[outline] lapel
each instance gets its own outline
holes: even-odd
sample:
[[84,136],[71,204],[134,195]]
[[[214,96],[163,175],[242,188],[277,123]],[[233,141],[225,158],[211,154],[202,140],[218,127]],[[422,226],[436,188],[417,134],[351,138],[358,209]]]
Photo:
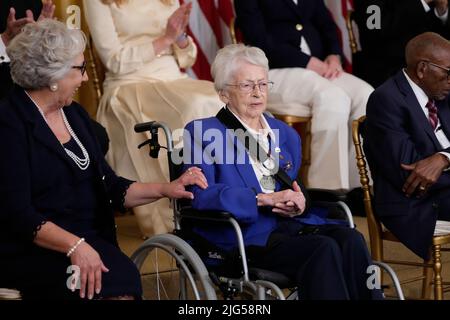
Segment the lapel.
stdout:
[[[283,0],[289,8],[299,16],[301,17],[301,13],[300,6],[296,4],[295,4],[293,0]],[[297,1],[301,1],[303,0],[299,0]],[[276,0],[278,1],[280,0]]]
[[[262,191],[253,169],[250,163],[250,159],[244,145],[243,145],[239,139],[236,139],[235,135],[233,134],[234,130],[229,130],[221,123],[226,131],[226,135],[227,139],[226,146],[232,146],[233,150],[226,150],[226,153],[230,152],[234,152],[235,157],[234,162],[238,172],[241,177],[242,181],[246,184],[246,186],[253,189],[257,191],[257,193],[261,193]],[[236,159],[245,159],[244,164],[237,163]]]
[[395,77],[395,80],[398,86],[400,91],[403,95],[406,103],[407,108],[411,111],[413,117],[419,124],[425,133],[431,140],[435,146],[436,150],[440,150],[441,148],[440,144],[433,130],[414,93],[405,76],[401,70]]
[[[221,123],[226,131],[227,141],[226,146],[233,146],[235,155],[237,159],[245,159],[245,164],[237,164],[235,165],[240,175],[246,186],[255,190],[259,193],[262,192],[259,182],[256,177],[255,173],[251,164],[250,163],[250,159],[245,147],[240,140],[236,138],[234,134],[232,134],[233,130],[226,130],[227,128]],[[280,134],[279,129],[275,121],[266,115],[264,115],[270,126],[275,133],[276,139],[271,145],[271,153],[275,154],[275,150],[284,144],[284,140],[287,138]],[[276,191],[281,189],[280,183],[276,180]],[[284,161],[278,158],[279,163],[279,167],[283,165]],[[283,154],[283,148],[281,148],[281,154]],[[227,150],[228,153],[231,150]]]
[[[74,162],[66,153],[63,147],[45,121],[35,105],[27,95],[22,88],[16,88],[11,98],[13,104],[22,117],[28,124],[31,129],[31,134],[36,141],[41,144],[50,152],[57,155],[59,157],[73,170],[79,170],[79,169]],[[72,128],[82,142],[90,155],[92,154],[93,147],[90,140],[87,136],[87,131],[82,129],[84,128],[81,118],[74,116],[74,112],[73,108],[66,108],[65,106],[64,110]]]

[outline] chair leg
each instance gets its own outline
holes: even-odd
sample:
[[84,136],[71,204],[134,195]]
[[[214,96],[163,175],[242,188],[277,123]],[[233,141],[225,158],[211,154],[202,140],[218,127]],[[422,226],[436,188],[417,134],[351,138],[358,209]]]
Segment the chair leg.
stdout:
[[442,282],[441,271],[442,267],[441,260],[441,246],[439,245],[433,245],[433,258],[434,280],[434,288],[435,300],[442,300],[443,298],[443,291]]
[[[424,265],[423,270],[423,274],[424,278],[422,284],[422,299],[426,299],[427,300],[431,299],[432,278],[432,276],[433,270],[429,267],[425,267]],[[431,264],[431,260],[425,261],[424,259],[424,264]]]

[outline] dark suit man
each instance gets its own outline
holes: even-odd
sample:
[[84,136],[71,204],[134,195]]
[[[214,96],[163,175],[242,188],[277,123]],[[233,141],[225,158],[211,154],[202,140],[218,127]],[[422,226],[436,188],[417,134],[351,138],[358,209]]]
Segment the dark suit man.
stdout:
[[[360,40],[362,51],[357,53],[354,58],[353,65],[354,74],[369,82],[372,86],[377,87],[398,71],[405,66],[404,51],[407,42],[415,36],[428,31],[437,32],[448,39],[450,31],[450,25],[447,17],[448,5],[448,0],[354,0],[354,18],[358,26]],[[380,10],[377,18],[377,12],[367,10],[371,5],[376,5]],[[381,24],[379,29],[371,26],[378,18]]]
[[401,241],[415,253],[424,258],[428,258],[433,234],[437,220],[450,220],[450,172],[445,170],[449,168],[450,148],[450,110],[448,97],[450,90],[450,45],[447,40],[435,33],[424,33],[414,38],[407,44],[406,51],[407,68],[399,72],[375,90],[369,99],[367,107],[367,125],[364,142],[364,146],[373,177],[375,196],[374,202],[376,214],[387,228]]
[[[9,61],[6,57],[4,48],[9,43],[25,24],[32,22],[36,19],[47,18],[52,18],[54,13],[55,6],[52,1],[48,0],[43,4],[41,0],[0,0],[0,31],[1,35],[0,44],[0,100],[10,93],[13,87],[13,82],[10,73]],[[92,125],[98,140],[101,146],[103,154],[107,153],[109,146],[109,139],[106,131],[104,127],[96,121],[92,120]]]
[[[300,0],[296,1],[290,0],[234,0],[237,18],[237,23],[243,34],[246,42],[263,50],[269,60],[270,68],[302,67],[306,68],[312,57],[324,60],[330,55],[342,55],[342,50],[339,41],[336,26],[330,14],[322,1],[312,0]],[[307,44],[312,53],[308,54],[301,50],[300,43],[301,36]]]

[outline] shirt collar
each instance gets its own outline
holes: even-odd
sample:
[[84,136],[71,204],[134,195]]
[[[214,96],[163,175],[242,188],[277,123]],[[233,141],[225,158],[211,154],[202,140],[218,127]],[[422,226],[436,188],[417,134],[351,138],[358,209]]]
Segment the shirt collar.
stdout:
[[249,133],[253,136],[257,138],[261,138],[261,136],[265,137],[270,136],[270,137],[272,141],[276,141],[276,137],[272,129],[269,125],[266,119],[263,114],[260,117],[261,123],[264,128],[263,130],[256,130],[248,126],[245,122],[241,120],[239,116],[233,112],[230,108],[226,107],[240,122]]
[[422,109],[425,108],[426,104],[428,103],[429,99],[425,92],[411,79],[405,71],[404,69],[402,70],[415,95]]

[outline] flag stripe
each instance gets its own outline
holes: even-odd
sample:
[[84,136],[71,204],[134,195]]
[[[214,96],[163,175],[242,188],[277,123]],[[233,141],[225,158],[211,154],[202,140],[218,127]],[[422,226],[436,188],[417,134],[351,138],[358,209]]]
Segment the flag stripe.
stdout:
[[[219,48],[231,43],[231,38],[229,29],[231,21],[234,16],[233,0],[191,0],[193,5],[189,23],[188,33],[193,37],[198,49],[198,55],[197,60],[191,70],[187,70],[189,75],[195,75],[199,79],[211,80],[210,71],[210,65],[214,59],[216,53]],[[336,23],[344,54],[345,65],[347,66],[347,71],[351,71],[351,60],[352,56],[349,41],[348,31],[346,25],[346,16],[349,9],[353,8],[353,0],[325,0],[325,3]],[[182,2],[187,0],[179,0]]]

